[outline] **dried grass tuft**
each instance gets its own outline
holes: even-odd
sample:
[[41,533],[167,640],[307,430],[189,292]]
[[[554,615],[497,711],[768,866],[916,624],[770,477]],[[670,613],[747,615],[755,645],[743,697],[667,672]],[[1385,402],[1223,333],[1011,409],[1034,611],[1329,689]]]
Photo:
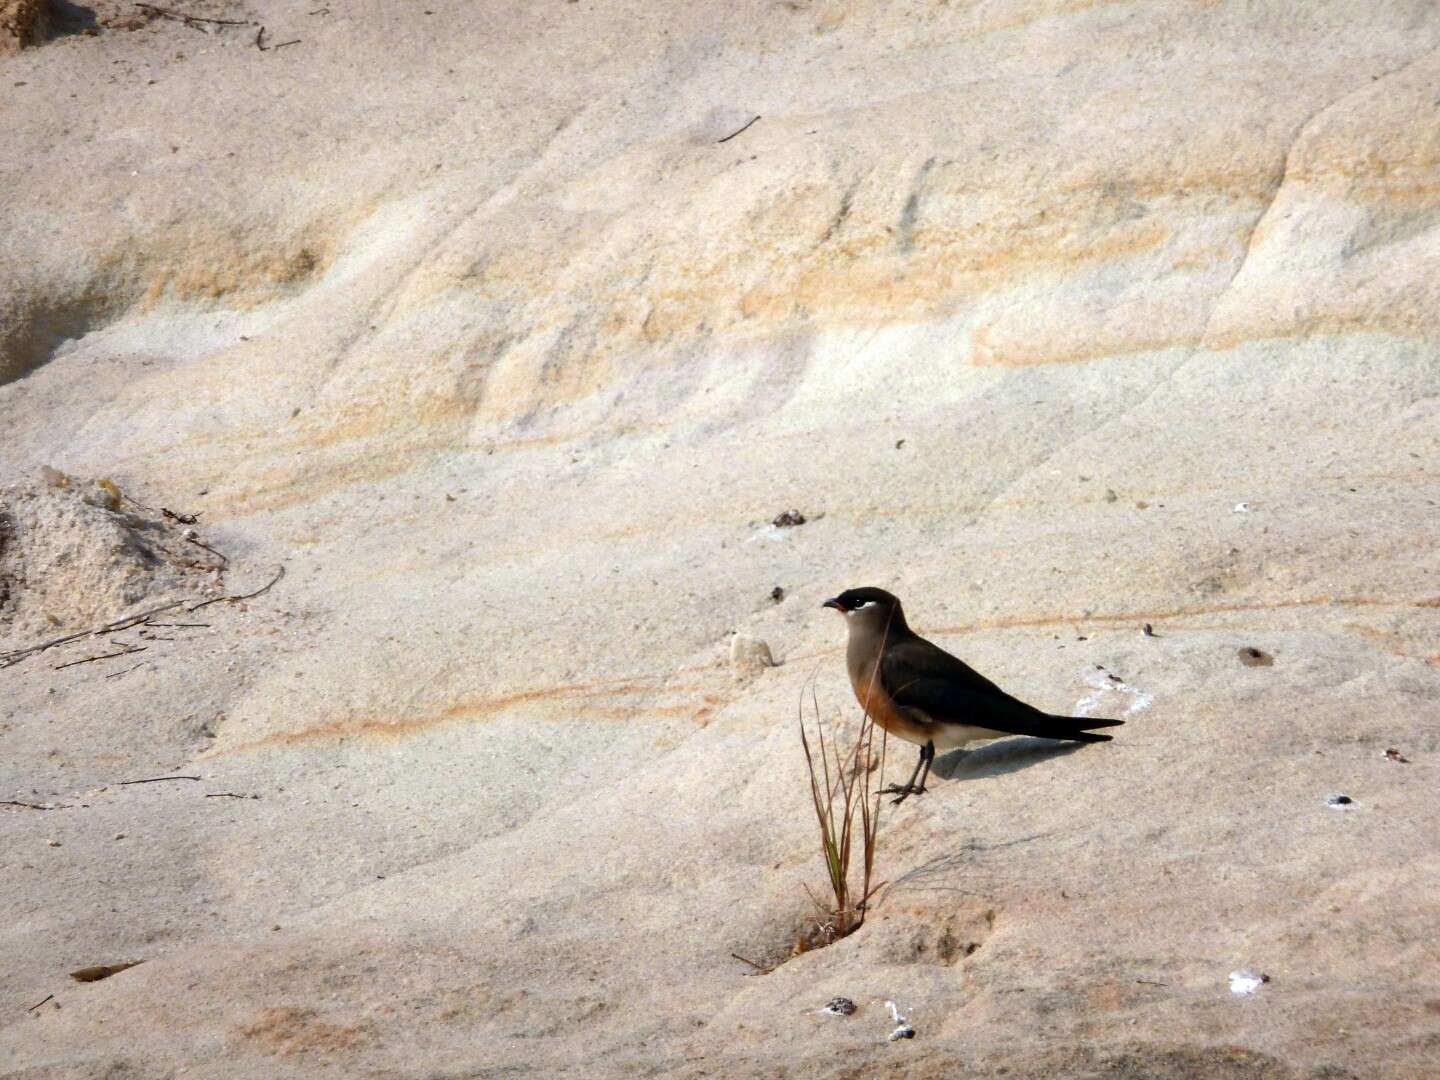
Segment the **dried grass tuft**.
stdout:
[[[827,739],[813,685],[807,689],[819,753],[814,752],[807,728],[805,695],[803,690],[798,710],[799,726],[830,895],[826,902],[805,886],[818,913],[814,923],[796,943],[794,951],[800,953],[828,945],[858,930],[864,921],[869,900],[884,883],[873,883],[880,819],[881,796],[867,791],[869,774],[878,767],[883,778],[887,739],[866,711],[856,740],[844,750],[834,736]],[[851,887],[852,863],[859,855],[859,888]]]

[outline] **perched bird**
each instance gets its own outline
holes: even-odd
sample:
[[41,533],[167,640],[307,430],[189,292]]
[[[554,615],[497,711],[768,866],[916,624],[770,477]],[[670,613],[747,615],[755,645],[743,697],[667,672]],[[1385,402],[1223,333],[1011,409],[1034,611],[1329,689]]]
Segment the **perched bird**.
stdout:
[[963,746],[971,742],[1020,735],[1087,743],[1109,741],[1112,736],[1092,733],[1091,729],[1122,725],[1121,720],[1048,715],[1012,697],[957,658],[915,634],[907,624],[899,599],[878,587],[847,590],[822,604],[844,614],[848,630],[847,669],[854,693],[869,717],[886,731],[921,747],[920,757],[907,784],[891,785],[880,793],[896,795],[896,805],[912,794],[921,795],[936,751]]

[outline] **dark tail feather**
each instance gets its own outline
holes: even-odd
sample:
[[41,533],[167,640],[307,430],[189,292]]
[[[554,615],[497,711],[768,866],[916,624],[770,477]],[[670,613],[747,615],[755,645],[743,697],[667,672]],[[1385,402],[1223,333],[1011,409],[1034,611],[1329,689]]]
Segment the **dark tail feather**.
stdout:
[[1050,716],[1062,728],[1050,737],[1085,743],[1111,742],[1112,736],[1092,733],[1090,729],[1111,727],[1123,725],[1124,721],[1114,719],[1083,717]]

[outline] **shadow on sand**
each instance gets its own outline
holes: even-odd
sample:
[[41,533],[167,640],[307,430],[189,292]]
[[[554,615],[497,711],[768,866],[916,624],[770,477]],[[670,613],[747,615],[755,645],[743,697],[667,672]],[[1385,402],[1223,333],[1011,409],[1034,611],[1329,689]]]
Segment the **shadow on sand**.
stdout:
[[1017,736],[994,741],[974,750],[955,750],[936,757],[930,773],[948,781],[958,781],[987,778],[1007,774],[1050,759],[1067,755],[1082,748],[1083,743],[1063,742],[1026,736]]

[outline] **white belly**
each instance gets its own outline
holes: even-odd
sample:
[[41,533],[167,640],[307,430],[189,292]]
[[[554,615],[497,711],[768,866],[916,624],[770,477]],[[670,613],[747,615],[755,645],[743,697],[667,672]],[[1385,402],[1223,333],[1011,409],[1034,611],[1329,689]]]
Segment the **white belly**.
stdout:
[[965,746],[969,743],[1008,737],[1009,733],[981,727],[956,724],[935,725],[933,738],[937,751],[941,751]]

